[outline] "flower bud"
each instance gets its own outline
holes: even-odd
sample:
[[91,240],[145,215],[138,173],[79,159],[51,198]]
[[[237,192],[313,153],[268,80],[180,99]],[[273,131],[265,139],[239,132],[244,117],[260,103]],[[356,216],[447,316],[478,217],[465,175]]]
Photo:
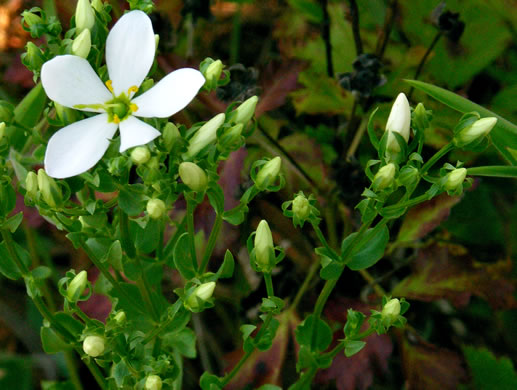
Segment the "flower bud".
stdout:
[[221,75],[223,68],[223,64],[221,60],[217,60],[215,61],[214,61],[209,65],[204,73],[205,78],[208,84],[213,83],[214,83],[218,81]]
[[157,375],[150,375],[146,378],[145,385],[145,390],[161,390],[162,388],[162,379]]
[[293,214],[300,220],[304,220],[309,216],[310,212],[310,205],[308,199],[302,194],[298,194],[293,201],[292,208]]
[[205,190],[207,186],[208,182],[207,176],[204,170],[194,163],[188,162],[182,162],[179,167],[179,175],[184,184],[192,190],[192,191],[201,192]]
[[186,303],[189,308],[193,310],[199,309],[200,305],[199,301],[204,302],[211,298],[213,294],[216,284],[215,282],[208,282],[201,285],[197,287],[187,299]]
[[444,186],[445,190],[449,191],[453,191],[455,190],[462,185],[465,179],[467,174],[467,170],[464,168],[458,168],[453,170],[446,175],[446,180]]
[[400,170],[398,177],[398,180],[401,185],[406,186],[406,187],[411,186],[417,183],[419,178],[419,171],[416,167],[412,166],[406,166]]
[[241,141],[242,137],[241,138],[242,131],[244,126],[240,123],[239,123],[226,130],[218,139],[219,144],[226,148],[230,148],[240,146]]
[[388,301],[384,306],[381,313],[382,317],[387,318],[391,320],[390,322],[391,322],[395,321],[400,314],[401,310],[400,300],[393,298]]
[[21,15],[28,27],[31,27],[38,24],[42,24],[43,22],[42,18],[38,15],[34,13],[27,10],[25,10]]
[[217,131],[222,124],[224,123],[225,119],[225,113],[220,113],[214,117],[202,126],[194,135],[189,142],[188,149],[186,153],[186,157],[190,158],[194,156],[205,147],[216,140],[217,135]]
[[68,301],[73,302],[77,302],[84,292],[86,288],[88,283],[87,277],[87,273],[84,269],[76,275],[69,284],[67,290],[67,297]]
[[241,123],[246,126],[251,119],[253,117],[258,100],[258,96],[252,96],[235,109],[235,116],[232,118],[234,123]]
[[412,120],[413,124],[413,128],[422,131],[428,128],[430,121],[432,117],[431,111],[427,111],[422,103],[418,103],[416,107],[413,112]]
[[91,34],[90,30],[86,28],[73,40],[72,47],[72,54],[83,58],[87,58],[91,48]]
[[162,217],[165,213],[166,211],[166,206],[164,202],[160,199],[155,198],[148,201],[146,208],[148,215],[153,219],[158,219]]
[[279,174],[281,166],[281,158],[277,156],[265,163],[257,174],[255,180],[255,185],[261,190],[265,189],[271,185],[274,184]]
[[53,102],[56,112],[57,116],[63,123],[68,124],[72,123],[78,120],[78,111],[64,106],[56,102]]
[[497,122],[497,118],[493,117],[486,117],[478,120],[471,125],[461,130],[455,137],[454,143],[458,146],[464,146],[480,139],[487,136],[493,128]]
[[155,50],[159,50],[158,49],[160,38],[159,34],[155,34],[154,36],[155,42]]
[[150,152],[147,146],[139,146],[135,148],[134,148],[131,153],[130,155],[131,159],[135,164],[139,165],[144,164],[149,161],[149,160],[151,156]]
[[393,183],[396,171],[395,163],[390,163],[382,167],[381,167],[375,176],[373,182],[373,187],[375,191],[381,191],[389,186]]
[[42,196],[43,200],[50,206],[54,208],[61,203],[62,199],[62,194],[60,189],[56,182],[50,177],[46,173],[43,169],[39,169],[37,176],[38,186]]
[[274,253],[274,247],[272,235],[267,221],[263,220],[259,223],[257,228],[254,242],[255,252],[255,261],[257,266],[261,271],[266,272],[270,272],[275,264]]
[[41,50],[41,49],[32,42],[28,42],[26,46],[26,53],[22,54],[22,62],[31,69],[40,69],[45,61],[45,59]]
[[29,197],[36,200],[38,188],[38,178],[35,172],[31,171],[27,173],[27,174],[25,182],[26,188],[26,192]]
[[4,122],[0,122],[0,140],[3,139],[4,135],[5,135],[6,123]]
[[167,151],[171,151],[176,141],[177,140],[181,138],[180,132],[179,131],[177,127],[173,123],[169,122],[165,125],[165,126],[162,133],[163,143]]
[[100,0],[92,0],[91,4],[94,9],[98,12],[101,13],[103,11],[104,7],[103,2]]
[[124,311],[119,311],[114,317],[114,319],[118,325],[123,324],[126,320],[126,313]]
[[95,21],[95,14],[89,0],[78,0],[76,8],[75,17],[75,22],[78,33],[81,33],[85,28],[90,30],[94,27]]
[[90,335],[92,336],[87,336],[83,342],[83,351],[89,356],[94,358],[102,355],[105,349],[105,341],[104,337],[99,336],[95,335]]
[[411,115],[409,103],[404,93],[400,93],[397,97],[393,105],[385,127],[388,132],[387,150],[395,153],[400,152],[400,146],[392,132],[396,132],[402,136],[407,143],[409,138]]

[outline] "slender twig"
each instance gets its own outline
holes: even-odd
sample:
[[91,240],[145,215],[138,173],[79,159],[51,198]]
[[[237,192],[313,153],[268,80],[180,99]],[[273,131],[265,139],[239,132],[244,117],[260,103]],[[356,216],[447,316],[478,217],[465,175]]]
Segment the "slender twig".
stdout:
[[194,219],[194,213],[196,205],[193,199],[191,199],[189,195],[185,193],[185,197],[187,204],[187,228],[189,240],[189,244],[193,269],[197,271],[198,269],[197,257],[196,253],[195,244]]
[[[435,46],[438,42],[442,35],[442,31],[438,31],[433,40],[420,61],[417,68],[413,79],[416,80],[418,79],[429,56]],[[412,86],[408,94],[408,99],[411,99],[411,97],[414,91],[414,87]]]
[[215,219],[209,238],[201,263],[199,270],[199,273],[202,274],[205,272],[214,249],[222,224],[223,219],[222,217],[222,213],[218,212]]
[[352,28],[357,57],[363,53],[363,49],[362,44],[360,33],[360,25],[359,12],[356,0],[350,0],[350,14],[352,21]]
[[328,10],[328,0],[320,0],[321,7],[323,12],[323,18],[321,27],[322,29],[322,37],[324,41],[325,45],[326,58],[327,66],[327,73],[329,77],[334,78],[334,70],[332,58],[332,50],[330,32],[330,22]]
[[384,27],[382,32],[377,43],[376,54],[380,62],[383,56],[386,49],[389,38],[394,22],[398,7],[398,0],[391,0],[390,6],[387,10],[385,20]]

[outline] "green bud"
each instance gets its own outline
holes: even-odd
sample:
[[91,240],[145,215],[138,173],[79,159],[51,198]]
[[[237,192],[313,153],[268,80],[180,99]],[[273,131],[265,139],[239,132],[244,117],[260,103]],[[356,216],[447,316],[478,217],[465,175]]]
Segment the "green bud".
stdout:
[[53,101],[56,112],[58,118],[66,124],[69,124],[74,122],[77,121],[78,117],[77,110],[76,110],[63,106],[56,102],[54,102]]
[[105,341],[104,337],[99,336],[95,335],[91,335],[86,337],[83,342],[83,350],[87,356],[94,357],[94,358],[102,355],[105,349]]
[[104,7],[103,2],[100,0],[92,0],[91,4],[94,9],[99,13],[101,13],[103,11]]
[[162,217],[165,213],[166,211],[166,206],[164,202],[160,199],[155,198],[148,201],[146,208],[148,215],[153,219],[158,219]]
[[186,153],[186,157],[190,158],[194,156],[205,147],[215,141],[217,137],[217,131],[225,121],[225,113],[220,113],[214,117],[202,126],[194,135],[190,140],[189,143],[188,149]]
[[384,305],[384,306],[381,313],[382,317],[389,319],[390,321],[391,322],[395,321],[400,314],[401,310],[400,300],[394,298],[390,300]]
[[33,43],[29,41],[26,46],[26,52],[23,56],[23,63],[31,69],[40,69],[45,61],[43,54],[40,48]]
[[242,137],[241,138],[242,131],[244,126],[240,123],[239,123],[226,130],[219,139],[219,144],[226,148],[230,148],[240,146],[241,141]]
[[87,58],[91,48],[91,34],[89,29],[85,28],[74,40],[72,44],[72,54],[83,58]]
[[412,166],[407,166],[403,168],[402,168],[399,173],[398,178],[399,183],[405,186],[410,186],[414,184],[418,181],[419,175],[419,171],[416,167]]
[[430,121],[432,117],[431,111],[427,111],[422,103],[418,103],[418,104],[414,110],[413,113],[412,119],[413,123],[413,127],[422,131],[428,128],[429,126]]
[[0,121],[9,123],[12,119],[14,115],[14,106],[10,103],[4,100],[0,100]]
[[265,163],[257,174],[255,180],[255,185],[261,190],[263,190],[275,183],[279,174],[281,166],[281,158],[277,156]]
[[172,149],[176,141],[177,140],[181,138],[181,135],[178,129],[173,123],[169,122],[164,126],[163,133],[162,132],[163,145],[165,146],[166,150],[170,152]]
[[194,163],[190,162],[182,162],[179,167],[179,175],[184,184],[188,187],[193,191],[200,192],[204,191],[207,188],[208,182],[207,176],[204,170]]
[[161,390],[162,388],[162,379],[157,375],[150,375],[146,378],[145,385],[145,390]]
[[120,311],[114,316],[114,320],[118,323],[116,324],[121,324],[125,323],[126,319],[126,313],[124,311]]
[[259,224],[257,228],[254,242],[255,252],[255,261],[257,266],[261,271],[270,273],[275,264],[274,253],[274,247],[272,235],[267,221],[263,220]]
[[27,26],[31,27],[34,25],[38,24],[42,24],[43,22],[42,18],[38,15],[34,13],[27,10],[20,14],[27,25]]
[[149,160],[151,156],[149,149],[147,146],[139,146],[135,148],[134,148],[131,153],[130,155],[131,159],[135,164],[139,165],[144,164],[149,161]]
[[210,83],[217,81],[220,77],[223,69],[223,64],[221,60],[217,60],[213,62],[207,67],[207,68],[204,75],[207,82]]
[[5,134],[6,124],[5,122],[0,122],[0,140],[2,140]]
[[67,297],[68,301],[73,302],[77,302],[84,292],[86,288],[88,283],[87,277],[87,273],[84,269],[76,275],[69,284],[67,290]]
[[39,190],[41,193],[43,199],[49,206],[54,208],[62,202],[62,194],[60,189],[56,182],[50,177],[46,173],[43,168],[38,170],[37,178]]
[[494,117],[488,117],[486,118],[482,118],[476,121],[471,125],[463,129],[455,136],[454,143],[459,147],[467,145],[471,143],[479,140],[487,136],[496,124],[498,119]]
[[154,35],[155,41],[155,50],[159,50],[158,49],[160,38],[161,37],[157,34]]
[[90,30],[94,27],[95,23],[95,15],[94,10],[91,5],[89,0],[78,0],[76,8],[75,17],[75,22],[78,33],[81,33],[85,28]]
[[300,220],[304,220],[309,216],[310,212],[310,205],[308,199],[302,194],[298,194],[293,201],[292,208],[294,216],[295,216]]
[[234,123],[241,123],[246,126],[255,113],[255,109],[258,101],[258,96],[252,96],[244,102],[234,111],[235,115],[232,119]]
[[383,190],[389,186],[393,183],[396,171],[396,167],[394,163],[390,163],[382,167],[381,167],[375,176],[373,182],[373,186],[374,190],[379,191]]
[[410,130],[411,114],[409,103],[404,93],[400,93],[397,97],[393,105],[387,121],[386,130],[390,133],[388,134],[387,149],[388,151],[397,153],[400,152],[400,147],[395,136],[391,133],[395,132],[400,134],[408,143]]
[[25,182],[27,195],[34,200],[37,196],[38,186],[38,178],[35,172],[31,171],[27,173],[27,174]]
[[446,176],[446,178],[444,186],[445,190],[449,191],[453,191],[457,189],[458,187],[462,186],[467,174],[467,170],[464,168],[458,168],[449,172]]
[[201,285],[197,287],[187,299],[186,304],[191,310],[198,310],[200,307],[200,301],[204,302],[208,300],[212,297],[216,284],[215,282],[208,282]]

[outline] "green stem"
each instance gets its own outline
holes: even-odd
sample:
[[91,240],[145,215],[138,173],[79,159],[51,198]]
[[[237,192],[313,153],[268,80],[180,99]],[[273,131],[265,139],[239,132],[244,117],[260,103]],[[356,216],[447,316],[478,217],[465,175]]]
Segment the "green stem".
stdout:
[[144,268],[138,256],[135,259],[135,260],[140,270],[140,276],[137,281],[137,286],[145,302],[149,312],[155,321],[159,320],[158,312],[151,298],[150,287],[147,281]]
[[142,345],[145,345],[151,341],[158,335],[161,333],[170,325],[181,308],[182,304],[182,300],[177,300],[174,304],[171,310],[172,314],[163,322],[158,326],[153,329],[146,337],[142,342]]
[[294,311],[298,305],[302,297],[307,290],[309,286],[309,285],[316,273],[319,268],[319,262],[315,261],[314,261],[311,266],[302,284],[302,285],[298,291],[290,307],[290,311]]
[[119,209],[119,223],[121,238],[121,242],[122,246],[126,253],[129,258],[133,259],[136,255],[136,251],[133,243],[130,237],[129,230],[129,219],[127,214],[121,209]]
[[223,217],[222,219],[222,213],[216,213],[216,218],[210,234],[206,249],[205,250],[204,255],[201,262],[199,273],[202,274],[205,272],[208,265],[209,259],[210,259],[216,244],[216,241],[219,235],[220,230],[222,226]]
[[424,194],[404,202],[399,203],[383,208],[384,213],[385,212],[392,212],[405,208],[410,207],[428,200],[430,199],[428,194],[424,192]]
[[164,236],[165,226],[162,218],[162,220],[160,224],[159,239],[158,245],[156,251],[156,259],[159,263],[162,259],[162,257],[164,246]]
[[240,43],[241,33],[241,14],[242,10],[240,2],[237,6],[237,9],[234,15],[233,22],[233,27],[231,36],[230,49],[230,63],[233,64],[237,63],[239,56]]
[[319,227],[316,223],[311,223],[316,235],[321,243],[334,258],[334,260],[339,260],[339,256],[337,254],[329,245]]
[[274,295],[274,291],[273,286],[272,277],[271,273],[264,273],[263,275],[266,285],[266,286],[268,297],[273,297]]
[[422,167],[420,171],[420,173],[422,176],[426,174],[433,165],[441,158],[450,151],[455,148],[454,144],[453,143],[449,143],[444,146],[429,159]]
[[229,383],[242,367],[249,357],[250,357],[254,350],[250,350],[243,355],[239,361],[228,374],[225,375],[221,382],[222,387],[226,386]]
[[77,369],[77,367],[75,357],[70,351],[65,351],[67,352],[64,352],[65,363],[68,370],[69,376],[72,383],[75,389],[76,390],[83,390],[83,389]]
[[162,258],[165,259],[169,256],[170,252],[173,250],[176,243],[180,236],[183,232],[186,221],[186,215],[182,220],[177,226],[177,229],[173,236],[171,237],[165,246],[163,250]]
[[194,211],[196,206],[194,201],[190,197],[188,194],[185,194],[185,198],[187,203],[187,228],[189,239],[189,243],[192,263],[194,270],[198,270],[197,256],[196,253],[195,244],[194,221]]

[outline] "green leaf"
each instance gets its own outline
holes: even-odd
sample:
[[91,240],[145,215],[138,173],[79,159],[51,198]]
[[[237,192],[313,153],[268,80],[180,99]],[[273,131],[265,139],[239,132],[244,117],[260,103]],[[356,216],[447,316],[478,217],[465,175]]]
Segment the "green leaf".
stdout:
[[232,254],[229,250],[226,250],[225,256],[222,264],[217,272],[217,277],[220,278],[228,278],[232,277],[234,271],[235,263],[234,258]]
[[122,251],[121,244],[119,240],[115,240],[110,246],[106,256],[106,261],[115,269],[119,271],[123,271],[122,260]]
[[196,271],[193,265],[189,245],[189,235],[187,231],[181,235],[176,244],[174,248],[173,253],[174,263],[177,269],[180,273],[186,280],[190,280],[196,276]]
[[511,360],[505,356],[498,359],[491,352],[485,348],[476,348],[468,346],[463,348],[465,358],[470,369],[472,376],[473,385],[476,390],[490,390],[494,389],[501,390],[510,390],[517,389],[517,374]]
[[75,390],[75,388],[73,384],[69,381],[55,382],[57,381],[41,381],[41,386],[42,390]]
[[2,228],[10,230],[12,234],[13,233],[17,230],[23,219],[23,212],[20,212],[11,217],[2,224]]
[[221,382],[219,378],[219,377],[216,376],[207,372],[204,372],[200,379],[200,386],[202,390],[221,390],[222,388]]
[[164,345],[166,345],[176,349],[184,356],[188,358],[192,359],[196,358],[197,354],[196,343],[196,334],[189,328],[183,328],[181,331],[168,334],[164,339]]
[[324,280],[331,280],[338,279],[341,275],[342,271],[344,267],[344,264],[336,261],[331,261],[330,263],[323,267],[320,271],[320,277]]
[[358,340],[345,340],[344,342],[345,348],[344,352],[346,357],[350,357],[356,354],[360,351],[366,346],[366,342]]
[[127,378],[130,374],[129,370],[125,362],[125,360],[121,360],[113,366],[112,375],[116,383],[118,388],[120,388],[123,386],[125,378]]
[[149,253],[156,249],[157,246],[160,241],[160,227],[161,221],[153,219],[149,219],[149,220],[144,229],[137,227],[135,245],[137,249],[144,253]]
[[467,175],[472,176],[485,176],[494,177],[513,178],[517,178],[517,166],[483,166],[479,167],[467,168]]
[[323,11],[320,5],[314,1],[308,0],[288,0],[289,6],[296,10],[300,12],[311,22],[318,24],[322,22],[323,18]]
[[109,251],[111,247],[112,243],[111,239],[104,237],[94,237],[86,240],[85,244],[91,252],[92,252],[96,259],[104,261],[106,260],[106,255]]
[[30,356],[22,357],[12,356],[8,354],[3,354],[0,358],[0,371],[3,374],[0,378],[0,389],[11,390],[32,390],[32,382],[31,363],[32,359]]
[[[378,232],[375,228],[371,229],[368,229],[361,240],[353,247],[351,258],[346,264],[351,270],[358,270],[365,269],[372,266],[383,257],[386,246],[389,240],[389,229],[384,225]],[[352,242],[357,234],[357,232],[349,235],[342,243],[342,254]]]
[[38,83],[23,99],[14,110],[14,118],[16,122],[27,128],[32,128],[38,123],[46,104],[46,95],[41,83]]
[[39,280],[46,279],[50,277],[52,273],[51,269],[49,267],[43,266],[38,266],[31,271],[31,273],[34,279]]
[[248,208],[246,204],[242,203],[240,204],[234,208],[225,212],[224,211],[223,218],[224,220],[229,223],[236,226],[240,224],[244,221],[246,213],[248,212]]
[[[17,265],[7,249],[4,241],[0,245],[0,272],[6,277],[10,279],[14,280],[18,279],[21,275]],[[25,265],[28,268],[30,265],[31,261],[29,253],[15,242],[13,242],[14,247],[18,257]]]
[[[296,339],[299,344],[305,346],[314,351],[323,351],[327,349],[332,340],[332,331],[329,325],[325,321],[320,318],[318,318],[315,325],[314,316],[310,314],[295,330]],[[312,343],[313,328],[316,325],[314,345],[313,349],[311,345]]]
[[496,117],[498,120],[491,133],[492,140],[498,151],[514,165],[517,165],[517,161],[506,148],[517,149],[517,126],[509,121],[489,110],[473,102],[445,89],[424,82],[413,80],[405,80],[412,86],[422,91],[430,96],[455,110],[462,113],[466,113],[474,111],[479,113],[481,117]]
[[48,327],[42,326],[40,332],[43,350],[47,353],[50,354],[58,353],[64,351],[72,350],[73,346],[66,343],[53,329]]
[[282,390],[282,388],[278,386],[269,384],[266,384],[262,386],[257,390]]
[[126,214],[130,216],[137,216],[142,212],[144,208],[143,189],[142,185],[134,184],[136,185],[128,185],[121,188],[119,194],[119,205]]

